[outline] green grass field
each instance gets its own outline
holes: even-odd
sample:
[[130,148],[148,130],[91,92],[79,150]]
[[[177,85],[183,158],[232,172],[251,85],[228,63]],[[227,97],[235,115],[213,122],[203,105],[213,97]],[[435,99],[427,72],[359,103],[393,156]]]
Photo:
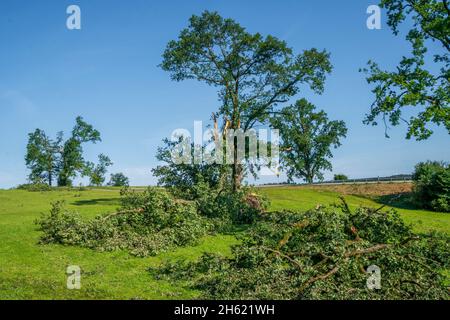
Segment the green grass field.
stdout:
[[[34,223],[41,213],[49,211],[51,202],[58,200],[65,200],[69,208],[78,211],[88,219],[100,213],[114,212],[119,205],[119,190],[103,188],[84,191],[68,191],[34,192],[15,190],[0,190],[0,299],[184,299],[195,298],[198,293],[184,288],[178,284],[160,280],[154,280],[147,271],[148,267],[157,265],[167,259],[195,259],[204,252],[218,252],[229,255],[231,245],[238,243],[233,235],[220,235],[203,239],[200,245],[193,247],[181,248],[175,251],[148,258],[136,258],[124,252],[98,252],[88,249],[55,245],[38,245],[39,234]],[[328,191],[278,187],[261,189],[272,201],[272,210],[286,209],[307,210],[319,204],[330,204],[339,201],[337,193]],[[418,232],[437,230],[450,233],[450,214],[408,209],[398,209],[407,223],[411,223]],[[67,290],[66,285],[66,277],[65,270],[68,265],[79,265],[82,270],[82,290]],[[344,196],[352,208],[360,205],[378,207],[379,203],[366,197]]]

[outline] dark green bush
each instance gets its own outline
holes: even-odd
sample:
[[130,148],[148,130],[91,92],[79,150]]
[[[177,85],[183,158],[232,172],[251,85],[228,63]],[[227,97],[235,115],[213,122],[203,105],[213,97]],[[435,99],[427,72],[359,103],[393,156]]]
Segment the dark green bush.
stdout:
[[420,206],[437,211],[450,212],[450,165],[442,162],[433,162],[429,161],[417,164],[413,175],[414,185],[414,194],[416,201]]
[[197,196],[195,200],[200,213],[205,216],[211,218],[217,218],[223,221],[228,221],[232,224],[250,224],[255,221],[259,214],[267,209],[268,205],[268,199],[258,194],[253,190],[249,188],[244,188],[238,191],[234,192],[228,189],[213,189],[204,183],[199,183],[194,187],[194,191]]
[[334,176],[334,180],[337,181],[347,181],[348,179],[348,177],[344,174],[335,174]]
[[154,255],[178,246],[194,245],[211,230],[211,223],[205,218],[198,214],[195,204],[185,201],[178,201],[162,189],[150,188],[144,192],[134,192],[127,189],[123,191],[122,208],[117,213],[101,215],[92,220],[86,221],[82,219],[78,213],[66,211],[60,202],[54,204],[49,215],[44,215],[37,223],[42,232],[41,243],[57,243],[67,245],[77,245],[107,251],[125,249],[137,256],[143,256]]
[[[209,189],[218,189],[224,182],[224,173],[230,170],[229,166],[203,163],[201,164],[180,164],[174,162],[172,152],[176,150],[176,146],[183,141],[181,136],[177,141],[172,141],[168,139],[163,139],[163,145],[158,148],[156,159],[164,164],[157,167],[152,170],[153,175],[158,179],[158,186],[167,188],[175,197],[190,200],[197,199],[199,195],[196,192],[196,186],[199,184],[206,184]],[[191,146],[192,158],[197,149],[192,143]]]
[[110,179],[109,183],[108,181],[108,186],[119,187],[124,187],[129,186],[129,178],[124,175],[124,174],[120,172],[120,173],[111,174]]
[[[202,292],[202,298],[211,299],[448,299],[448,289],[444,284],[444,277],[440,272],[450,266],[449,236],[441,235],[415,235],[394,211],[380,213],[376,210],[361,208],[352,213],[342,211],[334,207],[320,208],[304,213],[280,212],[265,214],[249,230],[242,240],[242,244],[235,246],[231,257],[224,257],[213,254],[206,254],[197,262],[176,261],[164,264],[159,268],[149,270],[156,278],[178,280]],[[381,289],[369,289],[367,285],[369,266],[378,266],[381,271]]]

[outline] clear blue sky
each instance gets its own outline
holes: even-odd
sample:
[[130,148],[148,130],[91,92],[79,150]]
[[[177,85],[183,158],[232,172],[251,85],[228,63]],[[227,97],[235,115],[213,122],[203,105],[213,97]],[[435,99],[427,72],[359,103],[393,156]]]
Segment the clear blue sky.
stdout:
[[[301,94],[326,111],[332,119],[345,120],[349,129],[348,137],[336,152],[333,160],[334,172],[341,172],[353,177],[381,176],[411,172],[415,163],[425,160],[450,160],[449,136],[443,128],[437,128],[434,136],[425,142],[405,141],[405,127],[397,127],[390,130],[391,139],[384,138],[384,127],[371,127],[361,124],[373,98],[363,76],[357,70],[372,58],[384,67],[391,68],[411,49],[402,37],[394,37],[382,19],[382,30],[366,29],[366,6],[378,2],[374,0],[331,1],[296,0],[284,1],[186,0],[172,1],[125,0],[43,1],[1,0],[0,7],[0,188],[11,187],[26,180],[27,172],[23,161],[28,133],[39,127],[54,137],[58,130],[70,131],[76,116],[81,115],[101,131],[103,140],[100,144],[86,147],[86,158],[94,161],[98,153],[108,154],[115,164],[111,171],[122,171],[129,176],[133,185],[144,185],[156,183],[149,170],[156,165],[155,152],[161,140],[177,128],[192,129],[194,120],[208,120],[212,111],[217,109],[218,102],[215,90],[201,83],[190,81],[178,83],[171,81],[168,74],[158,68],[163,50],[168,41],[176,38],[180,30],[186,26],[189,17],[206,9],[215,10],[224,16],[233,18],[252,32],[271,34],[287,41],[296,52],[313,47],[330,50],[334,71],[327,81],[325,93],[321,96],[312,95],[306,90]],[[82,30],[66,30],[66,7],[71,4],[80,5],[82,13]]]

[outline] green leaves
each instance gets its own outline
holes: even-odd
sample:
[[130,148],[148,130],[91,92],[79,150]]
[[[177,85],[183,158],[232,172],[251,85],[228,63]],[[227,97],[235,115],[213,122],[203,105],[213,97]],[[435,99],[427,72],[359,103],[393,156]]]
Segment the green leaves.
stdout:
[[[375,86],[372,90],[375,96],[375,100],[364,121],[365,124],[378,125],[376,119],[381,116],[386,129],[386,137],[388,123],[396,126],[403,122],[408,126],[406,138],[411,139],[423,140],[429,138],[433,133],[430,124],[443,125],[450,134],[450,72],[449,68],[450,36],[450,28],[449,7],[447,1],[427,0],[381,0],[381,6],[387,9],[388,23],[396,36],[399,32],[399,27],[408,16],[415,22],[405,37],[412,45],[412,57],[402,57],[396,71],[384,71],[375,63],[369,60],[368,69],[362,70],[368,75],[367,82]],[[428,68],[428,62],[431,58],[426,56],[429,50],[436,47],[429,44],[434,41],[442,46],[433,53],[434,66]],[[409,106],[417,107],[417,112],[408,118],[403,117],[403,109]]]
[[290,182],[295,178],[302,178],[310,184],[316,178],[320,180],[323,178],[322,171],[333,169],[328,159],[332,157],[331,147],[337,148],[341,145],[340,140],[347,135],[347,129],[344,121],[330,121],[324,111],[315,112],[315,106],[310,103],[305,99],[300,99],[293,105],[283,108],[276,117],[272,118],[272,126],[280,131],[282,142],[280,146],[280,154],[282,167],[286,170]]
[[29,138],[27,146],[27,152],[25,158],[26,165],[32,171],[29,175],[29,180],[34,184],[47,183],[50,187],[52,184],[54,175],[57,173],[57,166],[59,158],[58,155],[59,150],[60,138],[55,141],[48,137],[43,130],[37,129],[34,132],[29,134]]
[[[394,211],[383,212],[367,208],[360,208],[351,213],[343,212],[336,207],[319,207],[306,213],[291,212],[276,212],[263,215],[247,232],[240,245],[235,246],[231,257],[206,254],[196,262],[184,262],[168,263],[158,268],[151,269],[152,274],[159,278],[181,280],[193,288],[200,290],[203,298],[208,299],[254,300],[265,299],[307,300],[316,299],[358,300],[363,299],[386,300],[409,299],[448,299],[448,292],[444,283],[445,277],[439,272],[449,266],[450,260],[449,251],[450,239],[445,235],[415,235]],[[370,266],[376,266],[381,270],[380,289],[372,290],[368,288],[367,281],[370,275],[367,271]]]
[[[179,164],[174,162],[172,155],[174,148],[181,140],[175,141],[168,139],[164,139],[162,146],[158,148],[156,158],[163,163],[152,170],[153,175],[158,178],[158,185],[166,187],[175,195],[183,199],[192,200],[198,198],[197,186],[202,183],[209,189],[213,189],[218,188],[226,182],[222,180],[227,169],[224,165],[203,163],[197,164],[192,163],[184,164]],[[193,143],[191,146],[191,155],[193,158],[196,149]]]
[[142,257],[159,253],[176,247],[195,244],[212,228],[208,221],[197,214],[194,204],[186,202],[180,203],[162,189],[151,188],[139,193],[125,189],[122,193],[122,208],[117,213],[99,215],[94,219],[87,221],[83,220],[78,213],[66,211],[63,203],[55,203],[49,215],[44,215],[37,223],[42,233],[41,243],[57,243],[67,245],[74,245],[96,249],[102,251],[108,251],[125,249],[129,250],[131,254]]
[[129,178],[124,175],[123,173],[119,172],[120,173],[111,174],[110,182],[108,184],[109,186],[120,187],[124,187],[129,186]]
[[[162,69],[169,72],[173,80],[195,79],[218,88],[218,93],[221,104],[215,115],[216,120],[221,117],[225,127],[235,130],[239,129],[250,130],[257,124],[267,124],[277,105],[286,102],[293,96],[299,93],[301,84],[308,86],[316,93],[323,93],[325,77],[332,69],[328,52],[314,49],[304,51],[298,55],[294,55],[293,50],[283,41],[269,35],[265,37],[258,33],[251,34],[233,20],[222,18],[218,13],[206,11],[199,16],[192,16],[188,27],[182,30],[177,40],[169,42],[163,56]],[[234,188],[238,187],[245,174],[241,164],[235,163],[232,171]]]
[[101,153],[98,157],[98,163],[96,166],[94,163],[88,162],[85,163],[83,171],[83,175],[88,176],[90,180],[91,185],[97,186],[101,186],[105,182],[107,170],[108,167],[113,165],[113,164],[109,157]]
[[414,194],[417,202],[423,207],[432,209],[436,211],[450,212],[450,165],[446,163],[428,161],[428,162],[419,163],[416,167],[413,177],[414,183]]
[[[72,184],[72,180],[77,174],[87,170],[85,161],[83,157],[83,151],[82,144],[90,142],[94,143],[101,141],[100,132],[93,128],[93,126],[85,122],[82,117],[76,117],[76,123],[72,131],[72,136],[64,144],[61,154],[60,170],[59,174],[58,183],[59,186],[69,186]],[[99,182],[96,178],[94,182]]]
[[113,164],[110,159],[103,154],[99,155],[99,162],[97,166],[90,162],[86,162],[83,156],[83,144],[90,142],[94,143],[101,141],[100,132],[91,125],[78,116],[70,138],[64,141],[62,132],[59,132],[55,140],[50,139],[43,130],[37,129],[32,133],[29,134],[29,140],[27,146],[27,152],[25,157],[26,165],[31,171],[28,179],[34,184],[40,184],[44,182],[51,186],[55,178],[57,177],[58,186],[71,186],[73,178],[80,174],[90,176],[92,185],[99,185],[104,184],[107,168]]

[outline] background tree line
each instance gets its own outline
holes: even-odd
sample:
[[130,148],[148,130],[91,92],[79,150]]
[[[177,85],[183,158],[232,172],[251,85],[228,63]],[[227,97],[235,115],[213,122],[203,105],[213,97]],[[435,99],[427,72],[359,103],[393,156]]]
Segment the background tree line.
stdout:
[[[112,166],[113,164],[109,157],[103,154],[99,155],[97,164],[85,160],[83,154],[83,145],[90,143],[94,144],[101,141],[101,137],[100,132],[91,125],[84,121],[83,117],[77,116],[76,123],[69,137],[64,141],[64,135],[62,131],[58,133],[55,139],[51,139],[43,130],[37,129],[29,135],[25,158],[26,165],[30,171],[28,178],[32,184],[47,184],[51,187],[56,182],[58,186],[63,187],[72,186],[73,179],[79,175],[83,177],[89,177],[91,185],[99,186],[104,184],[108,167]],[[121,173],[111,176],[110,185],[128,185],[128,179]]]

